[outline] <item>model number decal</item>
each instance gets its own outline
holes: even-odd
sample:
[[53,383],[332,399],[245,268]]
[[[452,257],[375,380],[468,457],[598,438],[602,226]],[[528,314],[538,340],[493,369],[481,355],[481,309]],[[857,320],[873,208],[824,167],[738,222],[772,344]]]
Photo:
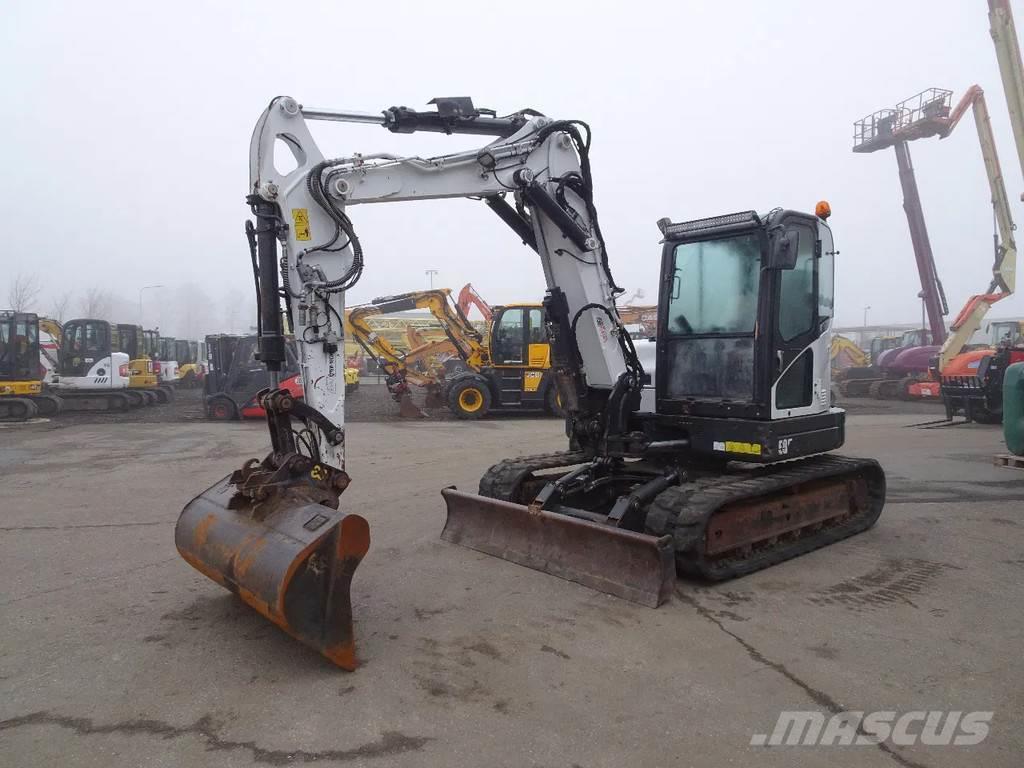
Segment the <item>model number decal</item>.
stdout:
[[783,438],[778,441],[777,453],[780,455],[788,455],[790,445],[791,445],[793,438]]

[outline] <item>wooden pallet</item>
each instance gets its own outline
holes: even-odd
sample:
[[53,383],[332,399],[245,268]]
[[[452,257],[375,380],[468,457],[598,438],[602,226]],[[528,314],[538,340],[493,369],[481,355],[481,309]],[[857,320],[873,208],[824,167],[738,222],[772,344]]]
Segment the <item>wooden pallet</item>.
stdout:
[[995,465],[1012,468],[1024,469],[1024,456],[1019,456],[1008,454],[998,454],[993,457]]

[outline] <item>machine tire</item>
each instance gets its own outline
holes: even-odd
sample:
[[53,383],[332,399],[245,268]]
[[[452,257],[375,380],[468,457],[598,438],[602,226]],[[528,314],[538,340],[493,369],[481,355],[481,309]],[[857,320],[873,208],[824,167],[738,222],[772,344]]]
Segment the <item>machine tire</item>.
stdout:
[[453,382],[448,389],[447,400],[449,408],[457,418],[467,420],[476,420],[485,416],[489,413],[491,405],[491,394],[486,380],[482,377],[473,375],[460,378]]
[[166,402],[170,402],[174,400],[176,392],[174,386],[166,383],[158,384],[159,391],[163,393],[166,398]]
[[135,408],[145,405],[147,401],[144,395],[139,390],[125,390],[122,394],[125,398],[128,404],[128,407]]
[[224,421],[237,420],[239,417],[238,409],[235,403],[227,397],[215,397],[208,402],[207,407],[207,414],[209,419]]
[[143,395],[146,405],[149,406],[155,405],[158,401],[158,398],[154,391],[144,390],[140,393]]
[[158,387],[152,391],[157,403],[162,404],[166,404],[170,402],[171,398],[171,394],[166,389]]
[[549,384],[545,398],[545,404],[547,412],[555,417],[564,419],[567,414],[561,403],[561,394],[556,383],[553,381]]
[[986,406],[975,406],[971,411],[971,416],[976,423],[988,425],[997,425],[1002,423],[1003,418],[1002,409],[997,410],[991,410]]

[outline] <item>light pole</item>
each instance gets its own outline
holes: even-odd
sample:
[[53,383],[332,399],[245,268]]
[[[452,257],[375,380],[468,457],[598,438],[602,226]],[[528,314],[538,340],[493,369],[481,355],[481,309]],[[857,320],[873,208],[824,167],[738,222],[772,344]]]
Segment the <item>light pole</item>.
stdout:
[[867,327],[868,312],[871,308],[871,306],[864,306],[863,311],[864,312],[863,319],[863,327]]
[[433,288],[433,280],[435,275],[439,274],[439,270],[435,269],[426,269],[425,272],[429,279],[429,284],[431,291]]
[[144,325],[143,318],[143,312],[142,295],[145,290],[150,289],[156,289],[165,287],[161,284],[150,285],[144,286],[139,290],[138,307],[139,320],[138,321],[140,325]]

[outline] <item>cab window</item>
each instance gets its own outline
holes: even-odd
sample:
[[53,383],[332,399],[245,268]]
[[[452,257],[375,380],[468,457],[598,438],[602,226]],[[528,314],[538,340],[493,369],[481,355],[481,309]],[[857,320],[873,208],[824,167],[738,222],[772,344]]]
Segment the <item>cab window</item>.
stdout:
[[506,309],[502,314],[496,326],[492,343],[492,356],[497,364],[521,364],[524,360],[524,343],[525,335],[523,309]]
[[810,231],[802,226],[794,229],[798,236],[798,242],[796,262],[794,268],[781,271],[781,287],[779,317],[779,331],[783,341],[791,341],[812,331],[819,299],[815,288],[814,271],[815,264],[814,253],[815,240]]
[[548,342],[546,330],[543,320],[543,311],[539,308],[528,310],[529,328],[528,332],[530,344],[544,344]]

